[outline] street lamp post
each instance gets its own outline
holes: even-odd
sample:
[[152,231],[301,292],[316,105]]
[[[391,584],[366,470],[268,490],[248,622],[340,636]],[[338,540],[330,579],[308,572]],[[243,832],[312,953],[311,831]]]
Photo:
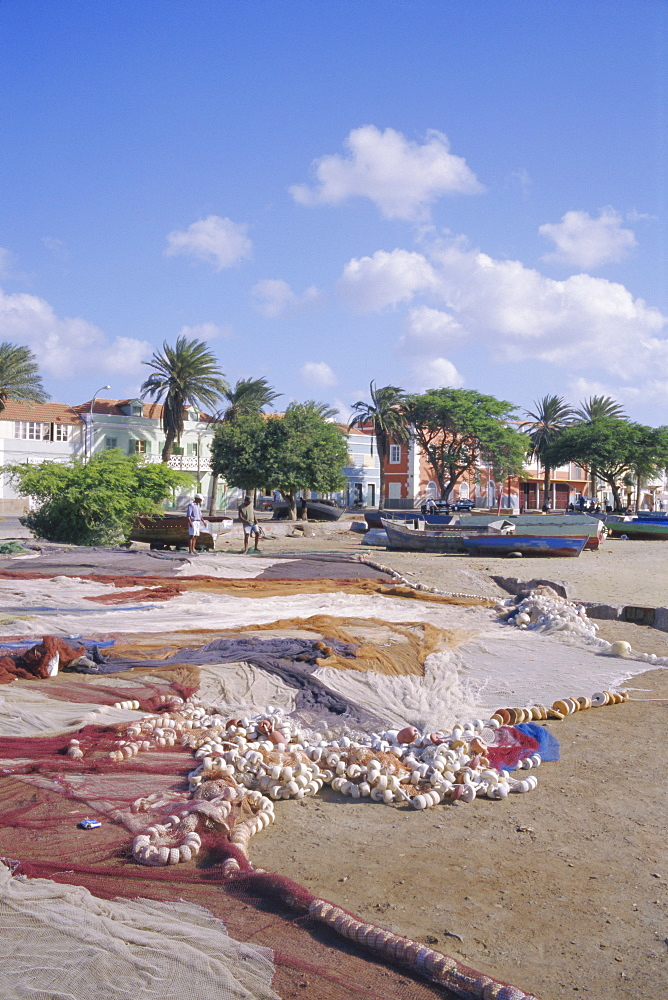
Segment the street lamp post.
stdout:
[[100,391],[106,390],[111,388],[110,385],[105,385],[98,388],[95,392],[91,401],[89,411],[89,437],[88,462],[92,457],[94,445],[93,422],[93,409],[97,396]]

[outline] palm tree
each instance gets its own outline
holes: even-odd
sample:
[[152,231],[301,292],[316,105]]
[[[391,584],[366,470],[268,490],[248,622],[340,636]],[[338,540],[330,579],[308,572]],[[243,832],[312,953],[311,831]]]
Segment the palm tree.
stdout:
[[[258,414],[263,412],[264,408],[272,404],[281,394],[274,391],[265,378],[251,379],[252,378],[238,379],[233,389],[228,388],[223,395],[228,404],[224,409],[217,414],[215,419],[229,422],[244,414]],[[218,483],[219,477],[217,473],[213,475],[209,511],[209,515],[214,515],[217,508]]]
[[562,430],[572,422],[573,416],[573,410],[562,398],[555,395],[548,395],[534,402],[535,411],[524,411],[529,420],[520,423],[520,430],[527,431],[530,442],[528,458],[536,457],[544,469],[543,498],[543,504],[547,503],[549,498],[552,470],[545,459],[546,451]]
[[607,418],[621,419],[625,420],[627,417],[623,410],[622,406],[609,396],[597,396],[595,395],[580,403],[580,408],[573,412],[573,416],[580,422],[590,422],[596,419]]
[[14,345],[8,342],[2,342],[0,346],[0,413],[5,409],[6,401],[10,398],[20,402],[33,402],[44,403],[49,397],[43,387],[36,358],[31,350],[27,347]]
[[220,399],[228,389],[228,385],[214,355],[202,341],[179,337],[173,347],[164,342],[162,352],[154,352],[151,360],[143,363],[154,370],[141,387],[141,396],[161,401],[163,405],[162,424],[166,438],[161,458],[166,463],[171,456],[174,444],[179,442],[184,428],[184,409],[189,405],[199,409],[206,407],[214,413]]
[[[589,423],[599,419],[609,418],[623,420],[628,419],[621,406],[611,396],[598,396],[594,395],[580,403],[580,408],[574,411],[574,416],[578,422]],[[596,469],[594,465],[589,468],[591,496],[595,497],[597,492],[597,474]]]
[[410,431],[400,407],[404,397],[404,391],[398,387],[391,385],[380,388],[372,381],[370,385],[371,402],[359,401],[352,405],[356,415],[349,421],[349,430],[354,427],[363,428],[372,425],[375,437],[380,469],[380,486],[379,509],[383,509],[385,500],[385,462],[388,454],[390,442],[403,443],[409,440]]

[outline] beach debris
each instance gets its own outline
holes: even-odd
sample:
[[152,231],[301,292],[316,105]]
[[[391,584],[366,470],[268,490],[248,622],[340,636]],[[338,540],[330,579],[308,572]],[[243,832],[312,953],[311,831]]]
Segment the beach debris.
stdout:
[[101,827],[101,822],[95,819],[85,818],[77,824],[79,828],[87,830],[94,829]]

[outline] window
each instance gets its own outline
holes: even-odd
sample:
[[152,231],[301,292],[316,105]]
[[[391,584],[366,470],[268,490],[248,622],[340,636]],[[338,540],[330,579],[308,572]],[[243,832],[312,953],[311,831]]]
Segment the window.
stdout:
[[187,455],[193,457],[197,457],[198,453],[198,442],[192,443],[187,443]]
[[393,464],[399,463],[401,460],[401,446],[399,445],[391,444],[389,451],[389,462]]
[[139,439],[130,439],[129,449],[131,454],[143,454],[150,453],[150,443],[145,440]]
[[117,448],[117,439],[112,437],[105,437],[105,449],[109,450]]
[[56,441],[65,442],[69,440],[70,425],[64,424],[54,423],[53,428],[53,435],[52,439]]
[[143,406],[140,404],[134,404],[131,409],[132,416],[143,416]]
[[31,440],[51,440],[51,425],[48,423],[44,423],[32,421],[15,421],[15,429],[14,436],[15,438]]
[[389,482],[387,488],[387,499],[401,499],[401,482]]

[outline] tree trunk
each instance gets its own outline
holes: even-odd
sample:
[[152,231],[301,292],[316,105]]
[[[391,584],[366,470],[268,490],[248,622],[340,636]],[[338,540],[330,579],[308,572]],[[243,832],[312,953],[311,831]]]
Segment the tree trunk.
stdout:
[[281,491],[284,498],[289,506],[289,520],[297,520],[296,499],[295,491]]
[[610,483],[610,484],[613,495],[613,505],[615,509],[620,509],[621,505],[619,489],[615,482]]
[[219,478],[218,474],[213,474],[211,482],[211,495],[208,513],[211,517],[215,515],[217,508],[217,499]]
[[543,501],[543,506],[547,504],[550,500],[551,476],[551,470],[549,466],[544,466]]
[[378,509],[383,510],[385,506],[385,449],[380,437],[376,436],[376,444],[379,463],[379,495]]
[[163,463],[167,463],[172,455],[175,438],[175,433],[167,430],[165,444],[163,448],[161,459]]

